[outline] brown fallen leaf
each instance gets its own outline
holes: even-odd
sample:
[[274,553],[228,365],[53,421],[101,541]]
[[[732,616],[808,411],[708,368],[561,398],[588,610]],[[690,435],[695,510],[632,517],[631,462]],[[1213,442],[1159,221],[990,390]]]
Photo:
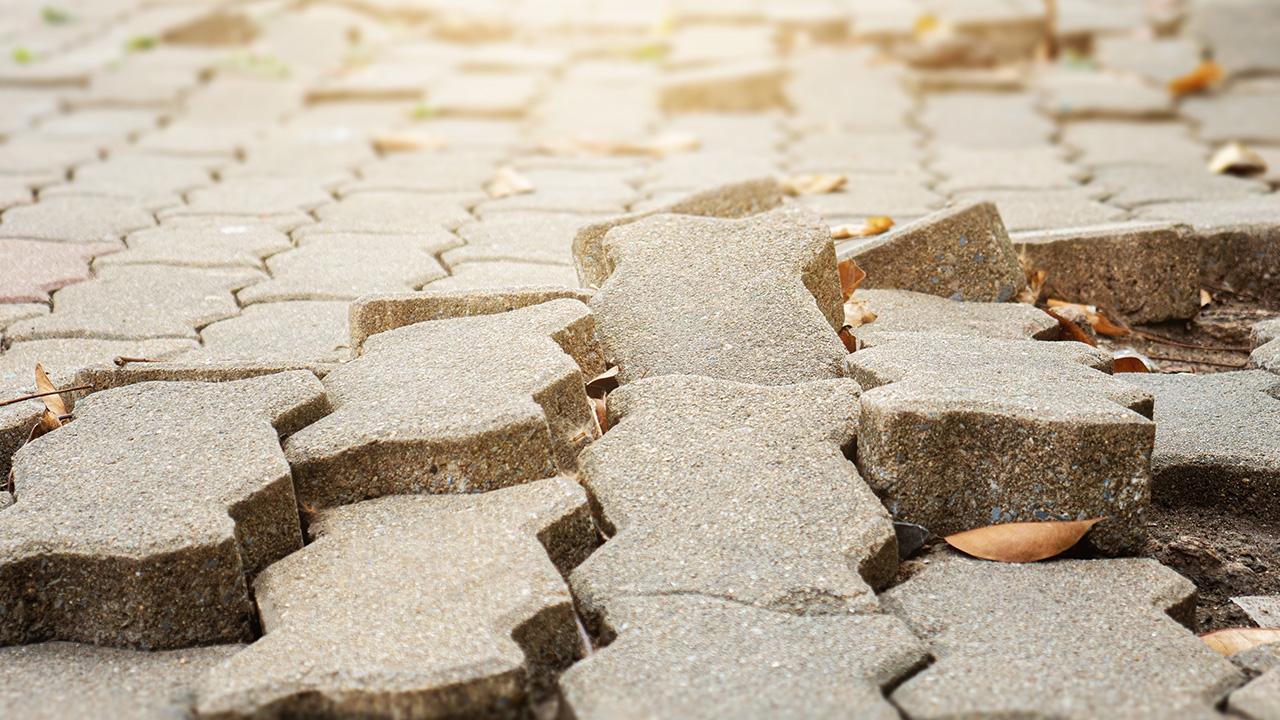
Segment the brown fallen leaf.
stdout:
[[879,317],[866,306],[866,300],[861,298],[851,298],[844,303],[845,318],[844,325],[850,328],[855,328],[873,322]]
[[617,388],[619,384],[617,377],[619,373],[619,367],[615,365],[609,368],[586,383],[586,391],[589,397],[597,397],[602,398]]
[[819,173],[817,174],[803,174],[791,176],[782,180],[780,184],[783,192],[789,195],[800,195],[823,194],[833,192],[843,186],[847,181],[847,177],[842,174],[831,174]]
[[1085,315],[1094,331],[1100,334],[1111,336],[1126,336],[1130,334],[1129,330],[1114,325],[1093,306],[1071,303],[1054,299],[1047,299],[1046,304],[1050,307],[1074,307],[1080,309]]
[[608,430],[607,411],[607,397],[596,398],[591,396],[590,400],[592,404],[598,431],[598,436],[602,436]]
[[1015,301],[1021,303],[1034,305],[1038,302],[1041,291],[1047,279],[1047,271],[1043,270],[1023,270],[1026,277],[1027,287],[1020,291],[1015,297]]
[[867,219],[862,226],[844,225],[837,226],[832,229],[833,239],[839,240],[841,239],[869,237],[881,234],[893,227],[894,221],[889,216],[875,216]]
[[1226,73],[1220,64],[1212,60],[1205,60],[1199,66],[1189,73],[1174,79],[1168,84],[1169,92],[1176,97],[1194,93],[1204,92],[1223,79]]
[[1200,306],[1201,308],[1209,306],[1213,302],[1213,298],[1211,294],[1206,290],[1202,288],[1200,291]]
[[1215,152],[1208,164],[1208,171],[1217,174],[1229,174],[1247,177],[1267,172],[1268,166],[1264,158],[1239,142],[1232,142],[1225,145]]
[[1224,656],[1228,656],[1263,645],[1280,643],[1280,629],[1274,628],[1228,628],[1200,635],[1201,639],[1212,648]]
[[1114,373],[1149,373],[1150,370],[1142,360],[1136,357],[1116,357],[1114,360]]
[[49,379],[41,364],[37,364],[35,370],[37,391],[42,394],[41,400],[45,405],[47,410],[57,417],[68,415],[66,407],[61,395],[57,393],[58,388]]
[[858,266],[853,258],[849,258],[838,263],[838,269],[844,300],[848,301],[860,284],[866,278],[866,273]]
[[853,335],[851,326],[845,324],[839,332],[839,336],[847,352],[853,353],[858,350],[858,339]]
[[1096,347],[1096,344],[1077,326],[1071,321],[1052,311],[1047,309],[1042,310],[1059,322],[1059,341],[1075,341]]
[[1034,562],[1055,556],[1074,546],[1092,527],[1107,518],[1098,518],[1088,520],[1009,523],[985,527],[954,534],[943,538],[952,546],[974,557],[1001,562],[1020,563]]
[[442,149],[446,144],[445,139],[440,137],[424,133],[404,132],[392,132],[374,136],[373,143],[376,151],[383,154],[399,152],[432,152]]
[[488,187],[488,193],[491,198],[498,199],[514,195],[531,193],[536,190],[536,186],[527,178],[509,166],[503,166],[497,170],[494,177]]

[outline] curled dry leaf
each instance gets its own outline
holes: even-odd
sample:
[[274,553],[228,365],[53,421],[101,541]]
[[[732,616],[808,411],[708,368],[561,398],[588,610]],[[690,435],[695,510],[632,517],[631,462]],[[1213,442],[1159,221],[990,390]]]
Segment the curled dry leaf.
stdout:
[[844,325],[838,334],[845,348],[848,353],[855,353],[858,349],[858,341],[852,332],[853,328],[849,325]]
[[532,182],[509,166],[504,166],[498,169],[488,188],[488,193],[491,198],[497,199],[514,195],[534,192],[536,188]]
[[833,192],[843,186],[847,181],[847,177],[842,174],[801,174],[788,177],[781,182],[781,188],[787,195],[799,195],[822,194]]
[[838,263],[838,271],[844,300],[848,301],[865,278],[866,274],[856,263],[853,258],[849,258]]
[[590,397],[598,431],[597,437],[601,436],[608,430],[607,411],[607,397]]
[[1206,307],[1213,303],[1213,297],[1208,291],[1204,289],[1200,289],[1200,308]]
[[1114,360],[1114,373],[1150,373],[1150,370],[1144,362],[1139,358],[1131,356],[1125,357],[1116,357]]
[[1267,172],[1268,166],[1264,158],[1239,142],[1232,142],[1225,145],[1215,152],[1208,164],[1208,171],[1217,174],[1229,174],[1243,176],[1249,176],[1261,174]]
[[619,384],[617,377],[619,373],[619,369],[616,365],[609,368],[586,383],[586,391],[589,397],[603,397],[617,388]]
[[1075,341],[1096,347],[1096,344],[1077,326],[1073,322],[1050,310],[1042,310],[1059,322],[1059,341]]
[[1034,305],[1038,302],[1041,291],[1047,279],[1047,270],[1032,270],[1028,268],[1025,259],[1021,257],[1019,262],[1023,265],[1027,286],[1016,295],[1015,302]]
[[894,221],[889,216],[875,216],[867,219],[862,226],[844,225],[837,226],[832,229],[833,239],[841,239],[869,237],[881,234],[893,227]]
[[1212,60],[1204,60],[1196,69],[1169,82],[1169,93],[1176,97],[1194,93],[1204,92],[1222,80],[1225,75],[1223,67],[1218,63]]
[[446,142],[444,138],[424,133],[402,132],[392,132],[374,136],[373,143],[376,151],[383,154],[399,152],[431,152],[440,150],[445,146]]
[[1200,636],[1203,641],[1216,651],[1225,656],[1230,656],[1240,652],[1264,645],[1280,643],[1280,629],[1274,628],[1227,628],[1204,634]]
[[[867,307],[865,299],[857,298],[851,298],[844,303],[845,319],[845,327],[850,328],[855,328],[872,322],[876,320],[878,316]],[[846,341],[846,348],[848,344]]]
[[1054,299],[1050,299],[1045,302],[1050,307],[1072,307],[1077,308],[1083,312],[1093,330],[1100,334],[1111,336],[1125,336],[1130,334],[1129,330],[1116,326],[1098,312],[1096,306],[1084,305]]
[[1034,562],[1055,556],[1074,546],[1092,527],[1107,518],[1098,518],[1078,521],[1057,521],[999,524],[958,533],[943,538],[953,547],[975,557],[1001,562],[1019,563]]

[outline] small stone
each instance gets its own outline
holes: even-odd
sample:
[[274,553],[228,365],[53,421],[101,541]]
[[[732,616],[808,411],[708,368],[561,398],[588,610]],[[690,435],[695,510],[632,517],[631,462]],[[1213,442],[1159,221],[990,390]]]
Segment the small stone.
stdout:
[[367,293],[413,290],[448,275],[433,255],[458,244],[457,237],[441,232],[439,237],[343,234],[308,236],[298,247],[272,256],[266,262],[272,278],[240,291],[238,297],[241,304],[309,300],[353,300]]
[[557,300],[500,314],[423,322],[380,333],[366,340],[359,357],[328,374],[325,380],[335,411],[329,417],[292,435],[285,443],[300,503],[309,507],[327,507],[392,494],[476,492],[500,488],[575,470],[577,452],[594,438],[594,421],[583,380],[605,369],[595,340],[595,320],[587,306],[573,300]]
[[571,597],[562,577],[594,547],[595,538],[585,493],[572,480],[558,478],[477,495],[384,498],[320,513],[308,528],[315,541],[264,571],[254,583],[265,637],[206,676],[198,708],[201,717],[248,718],[267,712],[338,717],[370,711],[401,717],[497,716],[513,713],[523,704],[530,689],[546,685],[551,674],[570,665],[582,652]]
[[49,293],[71,284],[84,281],[90,278],[89,264],[94,257],[120,251],[124,248],[120,242],[83,244],[72,244],[0,239],[0,303],[46,303],[50,301]]
[[[288,467],[276,436],[313,420],[328,410],[323,388],[311,373],[295,372],[224,384],[148,383],[100,392],[76,404],[76,420],[24,447],[13,459],[16,504],[0,513],[0,597],[9,599],[0,615],[0,642],[16,645],[55,639],[123,647],[158,649],[250,640],[251,603],[244,579],[303,545]],[[110,498],[113,512],[102,513],[103,498]]]
[[864,287],[902,289],[961,300],[992,302],[1004,302],[1012,299],[1027,283],[997,208],[990,202],[968,201],[943,210],[879,236],[841,246],[839,260],[854,259],[867,274]]
[[877,315],[877,320],[851,330],[862,347],[871,347],[893,341],[902,334],[924,333],[1008,339],[1058,340],[1058,322],[1039,309],[1023,303],[962,302],[927,294],[900,290],[859,289],[853,297],[865,301],[868,309]]
[[0,226],[0,237],[72,243],[97,243],[118,241],[130,232],[155,226],[156,222],[152,214],[132,201],[113,198],[63,196],[45,199],[33,204],[13,207],[5,211]]

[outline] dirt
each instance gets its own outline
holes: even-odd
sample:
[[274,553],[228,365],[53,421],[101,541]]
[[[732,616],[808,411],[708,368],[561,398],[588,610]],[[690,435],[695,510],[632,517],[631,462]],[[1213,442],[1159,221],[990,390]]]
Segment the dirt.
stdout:
[[1099,336],[1098,345],[1112,352],[1132,350],[1151,360],[1157,371],[1166,373],[1189,372],[1204,374],[1247,369],[1251,349],[1252,324],[1280,315],[1280,310],[1250,298],[1237,296],[1223,292],[1214,295],[1211,303],[1203,308],[1197,317],[1191,320],[1132,326],[1128,336]]

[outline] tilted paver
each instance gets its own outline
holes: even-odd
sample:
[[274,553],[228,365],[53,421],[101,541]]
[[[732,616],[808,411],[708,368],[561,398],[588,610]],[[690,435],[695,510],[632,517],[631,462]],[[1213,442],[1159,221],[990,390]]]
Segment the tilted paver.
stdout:
[[20,240],[0,239],[0,303],[45,303],[50,301],[49,293],[62,287],[89,279],[89,264],[94,257],[120,251],[124,248],[120,242],[81,244],[70,244]]
[[1064,560],[1034,564],[1003,564],[968,559],[946,552],[937,554],[917,575],[881,596],[885,604],[909,623],[938,659],[933,664],[898,687],[890,697],[906,716],[916,719],[967,717],[1150,718],[1173,717],[1180,711],[1208,710],[1244,677],[1231,664],[1180,624],[1194,613],[1195,588],[1191,582],[1150,559]]
[[239,310],[232,292],[264,279],[262,272],[245,269],[200,269],[145,265],[106,267],[92,280],[58,290],[54,296],[54,311],[49,315],[15,323],[6,330],[6,336],[16,340],[34,340],[60,338],[94,338],[108,340],[139,340],[162,337],[197,338],[196,328],[238,314]]
[[851,331],[863,348],[893,341],[902,334],[926,333],[1010,339],[1058,340],[1059,322],[1040,309],[1021,303],[962,302],[933,295],[902,290],[858,289],[853,298],[864,302],[866,308],[877,315],[877,320],[859,326]]
[[858,242],[841,244],[839,260],[852,258],[868,274],[862,285],[868,288],[893,288],[931,294],[958,300],[1004,302],[1013,298],[1027,283],[999,213],[994,205],[988,202],[970,201],[945,209],[883,235]]
[[157,265],[203,267],[242,267],[265,270],[264,258],[293,248],[288,235],[275,228],[256,223],[234,224],[222,225],[163,225],[159,227],[130,233],[125,240],[128,249],[123,252],[99,258],[94,263],[95,269],[119,265]]
[[[100,392],[76,404],[76,420],[24,447],[13,458],[16,503],[0,513],[0,583],[5,611],[0,614],[0,642],[10,645],[56,639],[106,645],[160,649],[251,639],[250,602],[245,578],[302,546],[291,476],[276,434],[295,430],[329,410],[323,387],[311,373],[294,372],[223,384],[146,383]],[[101,512],[104,498],[114,505],[112,513]]]
[[567,671],[559,680],[566,702],[578,720],[667,717],[706,718],[849,718],[889,720],[901,717],[884,698],[881,691],[923,664],[926,655],[921,644],[899,619],[882,614],[805,617],[759,609],[710,597],[670,595],[665,597],[627,598],[610,604],[608,627],[617,640]]
[[783,208],[740,220],[671,215],[654,216],[609,230],[595,263],[612,269],[590,303],[598,318],[601,341],[610,360],[619,366],[622,381],[668,374],[690,374],[762,384],[782,384],[844,376],[844,349],[836,334],[845,319],[830,230],[813,214],[800,208]]
[[157,225],[154,215],[132,200],[103,197],[80,197],[62,196],[45,199],[33,204],[16,206],[6,210],[0,218],[0,237],[73,243],[94,243],[118,241],[128,233]]
[[158,652],[135,651],[59,642],[32,645],[0,648],[0,666],[5,669],[6,684],[0,689],[0,713],[11,720],[62,720],[66,718],[115,718],[119,720],[166,720],[190,716],[194,708],[194,694],[202,676],[243,648],[239,644]]
[[887,514],[842,451],[851,447],[857,427],[857,384],[845,379],[769,388],[687,375],[638,380],[608,396],[610,430],[581,455],[579,478],[591,495],[608,542],[571,575],[580,613],[594,624],[616,601],[637,596],[701,595],[798,615],[841,614],[876,610],[873,587],[883,587],[897,571],[897,543]]
[[283,715],[434,717],[511,715],[546,673],[567,666],[582,653],[571,597],[562,577],[595,543],[585,492],[571,480],[559,478],[478,495],[384,498],[323,512],[308,530],[316,539],[304,549],[267,569],[254,583],[265,636],[206,677],[198,708],[201,718],[238,718]]
[[1122,377],[1155,396],[1156,441],[1152,462],[1152,490],[1155,501],[1176,505],[1200,505],[1229,508],[1236,512],[1271,516],[1280,511],[1280,377],[1260,370],[1203,375],[1183,374],[1165,375],[1127,374]]
[[477,492],[522,483],[575,469],[577,452],[594,438],[593,414],[585,393],[583,375],[590,377],[604,370],[595,336],[595,321],[588,307],[575,300],[558,300],[501,314],[424,322],[384,332],[365,340],[361,355],[324,378],[335,413],[290,437],[285,446],[301,504],[322,508],[390,494]]
[[1150,499],[1150,455],[1156,429],[1149,419],[1153,400],[1148,393],[1108,375],[1112,358],[1081,343],[1055,343],[923,333],[903,336],[848,356],[852,375],[863,387],[857,458],[859,470],[898,519],[923,525],[939,536],[1001,522],[1108,517],[1089,533],[1094,546],[1108,554],[1136,554],[1146,537],[1145,509]]
[[272,278],[240,291],[237,296],[242,304],[299,300],[353,300],[366,293],[416,289],[447,274],[433,255],[458,243],[457,238],[446,238],[441,242],[422,236],[360,235],[337,234],[311,237],[298,247],[272,256],[266,262]]

